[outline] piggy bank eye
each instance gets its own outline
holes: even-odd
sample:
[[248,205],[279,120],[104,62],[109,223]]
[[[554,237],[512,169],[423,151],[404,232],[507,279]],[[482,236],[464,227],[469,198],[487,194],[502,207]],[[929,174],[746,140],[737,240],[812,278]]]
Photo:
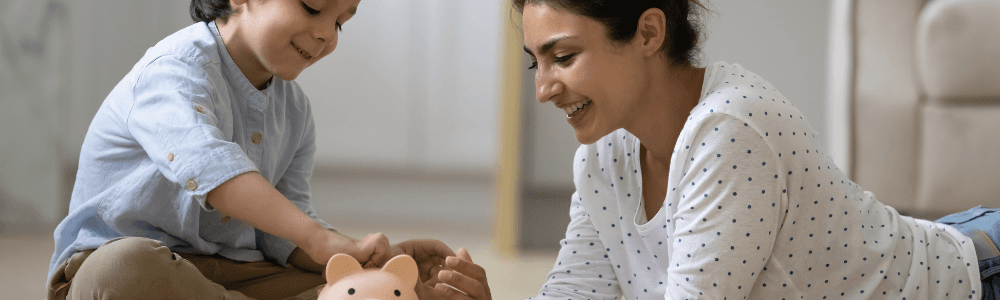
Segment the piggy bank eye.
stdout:
[[348,294],[351,295],[355,294],[355,290],[354,288],[350,288],[348,291]]
[[399,290],[395,290],[394,292],[395,296],[399,297],[400,295],[401,297],[401,292]]

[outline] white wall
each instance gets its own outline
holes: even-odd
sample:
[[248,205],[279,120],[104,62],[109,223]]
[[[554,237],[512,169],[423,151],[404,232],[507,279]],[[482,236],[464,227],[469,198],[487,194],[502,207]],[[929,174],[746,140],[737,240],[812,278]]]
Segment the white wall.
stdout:
[[496,160],[497,111],[499,107],[500,9],[498,1],[404,0],[362,1],[356,17],[345,25],[337,48],[331,55],[305,71],[297,80],[310,97],[315,113],[318,135],[317,166],[430,169],[452,172],[491,174]]

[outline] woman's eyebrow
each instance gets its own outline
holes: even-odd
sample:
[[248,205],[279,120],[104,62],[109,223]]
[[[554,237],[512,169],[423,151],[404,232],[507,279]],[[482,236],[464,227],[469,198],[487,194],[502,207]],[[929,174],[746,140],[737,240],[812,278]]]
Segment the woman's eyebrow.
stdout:
[[[539,54],[544,54],[551,50],[559,41],[570,38],[577,38],[574,36],[560,36],[551,39],[543,44],[539,48]],[[524,45],[524,51],[530,55],[535,56],[533,52]]]

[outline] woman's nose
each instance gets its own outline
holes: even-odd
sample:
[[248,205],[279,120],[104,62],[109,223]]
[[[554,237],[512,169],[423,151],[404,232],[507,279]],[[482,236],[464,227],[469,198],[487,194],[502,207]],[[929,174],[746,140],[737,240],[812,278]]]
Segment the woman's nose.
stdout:
[[565,88],[565,85],[548,74],[540,71],[535,76],[536,90],[536,97],[539,102],[544,103],[552,100],[556,96],[562,93]]

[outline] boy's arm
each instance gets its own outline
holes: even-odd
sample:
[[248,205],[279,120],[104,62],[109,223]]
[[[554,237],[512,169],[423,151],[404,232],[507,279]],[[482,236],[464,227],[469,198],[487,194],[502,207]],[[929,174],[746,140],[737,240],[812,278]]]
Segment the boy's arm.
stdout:
[[300,210],[273,187],[258,172],[247,172],[228,180],[208,193],[206,201],[211,206],[229,216],[248,222],[255,228],[293,242],[316,263],[324,265],[335,253],[345,253],[351,255],[360,262],[374,261],[378,264],[384,264],[389,258],[389,246],[387,238],[380,233],[370,235],[363,240],[356,240],[327,230]]

